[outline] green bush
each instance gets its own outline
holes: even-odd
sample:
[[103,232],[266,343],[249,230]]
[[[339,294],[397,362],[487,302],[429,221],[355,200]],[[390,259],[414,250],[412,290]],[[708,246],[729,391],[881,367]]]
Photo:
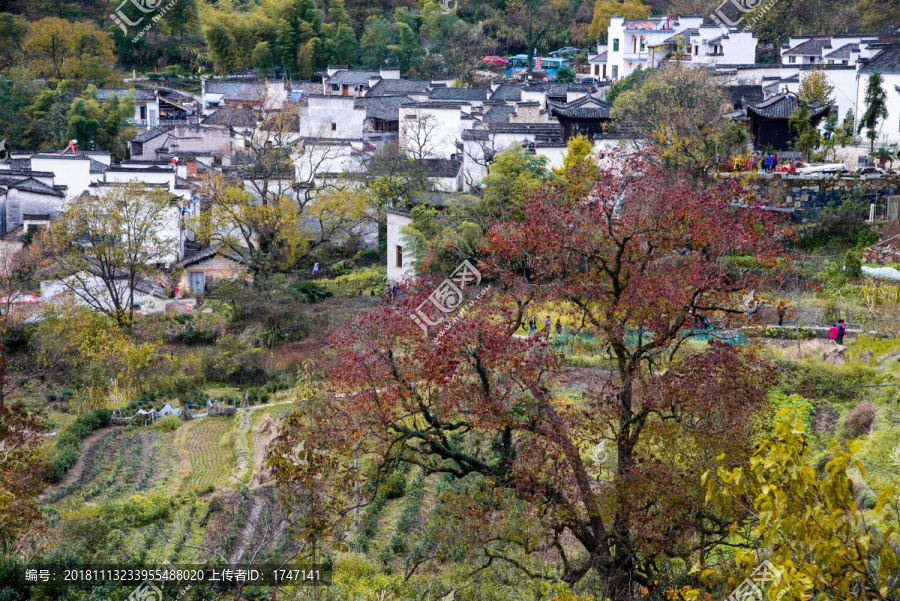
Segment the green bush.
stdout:
[[[761,326],[746,329],[746,333],[748,337],[795,340],[798,334],[797,328],[793,327]],[[818,331],[802,327],[799,328],[799,336],[801,340],[809,340],[817,337],[820,335]]]
[[381,257],[380,253],[374,249],[365,249],[357,252],[354,258],[358,260],[369,261],[373,261],[377,262],[380,261]]
[[406,551],[408,535],[415,519],[418,514],[424,492],[424,475],[420,470],[409,484],[408,488],[406,501],[398,519],[395,532],[391,540],[390,547],[394,553],[401,553]]
[[171,432],[178,429],[183,423],[179,417],[173,415],[169,415],[157,420],[152,426],[153,429],[163,432]]
[[332,293],[317,283],[307,280],[299,280],[292,285],[291,289],[295,296],[306,303],[313,303],[320,302],[332,296]]
[[49,465],[49,477],[52,482],[59,482],[68,470],[78,460],[80,440],[98,428],[106,426],[110,423],[112,412],[107,409],[99,409],[94,411],[88,411],[78,416],[75,421],[58,435],[56,442],[57,454]]
[[379,494],[384,496],[388,499],[393,499],[398,498],[404,495],[406,487],[406,479],[405,474],[399,471],[394,471],[379,488]]

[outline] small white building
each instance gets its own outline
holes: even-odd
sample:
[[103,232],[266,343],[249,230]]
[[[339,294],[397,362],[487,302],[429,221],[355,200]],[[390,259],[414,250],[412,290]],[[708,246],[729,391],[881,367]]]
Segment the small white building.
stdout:
[[134,125],[141,131],[157,126],[159,124],[160,112],[160,106],[158,94],[155,90],[137,89],[101,88],[97,90],[98,101],[102,104],[111,97],[116,96],[120,101],[127,95],[134,94],[136,103],[135,114],[133,118]]

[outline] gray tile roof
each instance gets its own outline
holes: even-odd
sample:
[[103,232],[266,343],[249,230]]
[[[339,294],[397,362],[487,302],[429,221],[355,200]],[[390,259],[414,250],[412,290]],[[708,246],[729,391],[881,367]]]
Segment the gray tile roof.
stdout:
[[425,191],[417,194],[413,197],[412,202],[414,204],[428,204],[440,207],[446,206],[450,201],[459,199],[465,195],[465,193],[459,192],[431,191]]
[[760,102],[764,100],[765,96],[761,85],[732,85],[723,87],[724,95],[735,105],[743,104],[747,102],[752,103]]
[[[748,104],[747,109],[748,115],[755,115],[762,118],[777,120],[787,120],[798,106],[796,96],[790,93],[786,94],[783,93],[772,97],[761,102]],[[826,115],[831,109],[831,105],[810,105],[810,117],[814,118]]]
[[108,170],[109,166],[93,159],[90,159],[90,163],[89,174],[100,174],[104,173]]
[[458,175],[462,166],[462,161],[454,159],[423,159],[417,162],[424,170],[428,177],[446,178],[455,177]]
[[487,100],[491,91],[489,87],[481,88],[435,88],[429,93],[429,98],[437,100],[474,101],[482,101]]
[[165,128],[157,126],[149,129],[133,138],[131,141],[141,143],[146,142],[156,138],[164,134],[168,133],[168,130]]
[[229,127],[235,127],[254,128],[257,123],[257,114],[251,107],[241,106],[227,106],[216,110],[213,114],[206,117],[202,120],[202,124],[207,125],[217,125]]
[[525,87],[524,84],[501,84],[490,96],[490,100],[509,101],[517,101],[521,100],[521,95],[522,91]]
[[831,47],[831,37],[820,37],[810,39],[783,53],[784,55],[789,56],[793,55],[798,56],[823,56],[823,49]]
[[267,97],[267,89],[265,84],[243,82],[221,81],[207,81],[205,90],[207,94],[221,94],[224,101],[262,102]]
[[859,50],[859,43],[852,43],[843,45],[829,53],[825,55],[825,58],[832,60],[849,60],[852,56],[852,51]]
[[882,73],[900,73],[900,44],[886,44],[881,46],[878,54],[866,61],[859,71],[869,73],[876,70]]
[[388,121],[399,121],[399,105],[414,102],[407,96],[383,96],[367,97],[357,98],[354,103],[354,108],[365,108],[366,112],[366,118],[371,119],[376,119]]
[[425,81],[397,79],[383,79],[377,83],[366,93],[366,97],[398,95],[405,95],[409,94],[418,95],[423,95],[427,94],[429,82]]
[[156,94],[155,90],[139,89],[123,89],[101,88],[97,90],[98,99],[101,102],[114,95],[121,99],[129,92],[134,92],[137,101],[152,101],[156,99]]
[[505,104],[492,106],[484,115],[483,120],[487,122],[509,123],[511,115],[515,111],[515,107]]
[[33,179],[27,179],[8,185],[8,187],[39,194],[49,195],[57,197],[65,197],[64,193],[44,184],[37,180]]
[[610,112],[612,105],[591,96],[585,96],[568,103],[561,103],[548,101],[548,107],[551,111],[553,115],[571,119],[610,119]]
[[381,77],[379,71],[366,71],[342,70],[337,72],[332,76],[324,80],[325,85],[326,84],[368,85],[370,78]]
[[677,44],[679,39],[686,40],[688,43],[690,36],[695,36],[699,35],[699,28],[686,28],[680,32],[673,35],[663,40],[662,44]]

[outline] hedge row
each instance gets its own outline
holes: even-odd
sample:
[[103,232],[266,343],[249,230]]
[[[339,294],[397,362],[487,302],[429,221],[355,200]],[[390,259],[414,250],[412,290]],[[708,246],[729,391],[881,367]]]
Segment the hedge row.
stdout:
[[391,540],[391,548],[394,552],[399,554],[406,550],[408,534],[419,511],[424,492],[424,473],[420,470],[410,482],[406,491],[407,497],[398,519],[395,532]]
[[71,466],[77,461],[79,454],[80,440],[99,428],[109,425],[112,414],[111,410],[105,409],[99,409],[86,412],[78,416],[75,421],[61,432],[56,441],[57,454],[50,464],[50,481],[59,482]]

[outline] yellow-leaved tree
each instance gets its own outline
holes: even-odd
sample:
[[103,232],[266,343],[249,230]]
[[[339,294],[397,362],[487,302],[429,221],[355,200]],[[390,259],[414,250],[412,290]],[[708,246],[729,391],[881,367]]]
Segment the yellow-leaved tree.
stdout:
[[624,91],[615,98],[611,115],[620,125],[633,131],[636,139],[647,143],[669,168],[676,169],[696,180],[707,180],[717,155],[735,154],[746,146],[746,133],[734,125],[726,115],[727,104],[718,82],[706,70],[684,68],[677,64],[671,64],[651,71],[640,87]]
[[561,167],[552,168],[552,172],[560,181],[564,182],[569,198],[574,202],[585,199],[588,195],[595,179],[591,177],[595,172],[598,166],[597,161],[593,153],[593,147],[591,141],[587,136],[580,134],[569,139],[567,143],[567,151],[563,158],[563,163]]
[[622,16],[626,19],[640,19],[647,18],[651,12],[651,7],[638,0],[625,0],[621,2],[614,0],[597,0],[594,7],[593,16],[588,33],[594,38],[602,41],[606,40],[608,27],[612,16]]
[[[775,572],[764,591],[768,599],[829,599],[833,600],[896,599],[898,556],[890,541],[894,528],[888,525],[896,516],[896,489],[888,486],[878,492],[876,505],[866,517],[856,501],[856,491],[849,472],[855,470],[864,476],[864,466],[855,456],[863,445],[853,439],[842,446],[833,440],[829,449],[830,457],[819,472],[810,462],[809,449],[801,410],[782,409],[776,416],[778,420],[773,437],[760,443],[746,466],[729,469],[723,465],[714,474],[707,472],[703,477],[707,503],[720,509],[746,507],[753,519],[751,540],[738,535],[730,543],[740,549],[735,556],[737,563],[752,569],[767,558]],[[694,571],[706,572],[705,566],[696,565]]]

